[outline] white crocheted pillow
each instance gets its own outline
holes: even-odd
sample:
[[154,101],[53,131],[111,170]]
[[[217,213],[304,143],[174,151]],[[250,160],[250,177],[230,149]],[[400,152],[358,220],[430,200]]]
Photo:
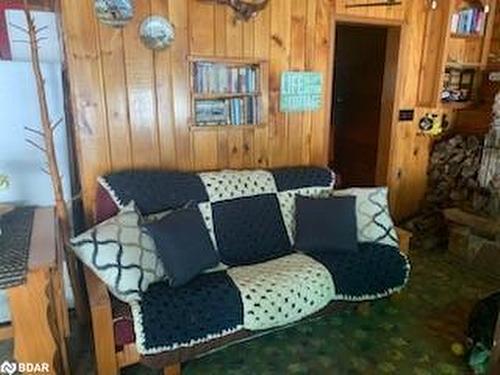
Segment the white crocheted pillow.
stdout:
[[145,292],[150,284],[164,279],[165,275],[164,268],[157,254],[154,241],[140,225],[141,217],[135,208],[135,204],[131,202],[114,217],[102,223],[71,240],[72,247],[77,256],[105,283],[113,294],[122,301],[129,302],[140,299],[141,292]]
[[377,187],[373,188],[353,188],[341,190],[335,190],[333,196],[356,196],[356,202],[357,232],[358,242],[368,242],[384,244],[398,247],[399,243],[394,224],[390,215],[388,204],[388,189],[385,187]]

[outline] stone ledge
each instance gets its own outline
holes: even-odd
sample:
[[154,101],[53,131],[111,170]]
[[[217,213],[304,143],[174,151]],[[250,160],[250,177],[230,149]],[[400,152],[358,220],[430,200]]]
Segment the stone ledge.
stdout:
[[469,228],[475,234],[479,236],[483,236],[495,241],[500,241],[500,220],[492,218],[483,217],[473,214],[465,212],[457,208],[452,208],[443,210],[443,213],[448,222]]

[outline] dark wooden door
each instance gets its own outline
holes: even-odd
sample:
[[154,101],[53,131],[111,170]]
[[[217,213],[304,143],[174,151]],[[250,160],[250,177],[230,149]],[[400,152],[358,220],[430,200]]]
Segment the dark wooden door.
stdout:
[[387,29],[380,27],[344,25],[338,25],[336,31],[335,69],[333,115],[334,148],[332,166],[340,175],[344,186],[371,186],[375,184],[378,144],[380,124],[380,116],[386,49]]

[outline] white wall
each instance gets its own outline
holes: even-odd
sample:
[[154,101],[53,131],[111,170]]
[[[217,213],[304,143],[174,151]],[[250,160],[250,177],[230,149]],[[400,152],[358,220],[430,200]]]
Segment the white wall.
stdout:
[[[54,13],[50,12],[33,11],[31,14],[34,19],[37,28],[44,28],[40,32],[38,36],[43,38],[39,43],[39,56],[42,62],[62,62],[62,54],[60,50],[60,42],[58,36],[56,17]],[[21,30],[15,26],[26,28],[26,17],[23,10],[7,10],[6,13],[7,28],[12,58],[15,61],[31,61],[31,55],[29,45],[24,41],[27,41],[27,35]]]
[[[30,62],[0,61],[0,174],[9,175],[10,185],[9,189],[0,191],[0,202],[13,202],[24,205],[32,205],[43,206],[52,205],[54,201],[50,177],[44,173],[41,169],[45,162],[45,158],[40,151],[26,143],[25,138],[42,141],[38,136],[25,130],[26,125],[40,130],[40,115],[34,77]],[[54,121],[64,116],[63,97],[61,67],[60,63],[42,63],[42,69],[46,82],[46,91],[51,119]],[[56,130],[55,140],[59,165],[63,176],[64,189],[67,199],[70,195],[69,167],[66,126],[64,122]]]
[[[8,202],[23,205],[48,206],[54,203],[53,193],[50,178],[40,169],[45,159],[41,152],[26,143],[25,138],[36,140],[37,136],[25,130],[25,125],[40,130],[40,114],[34,76],[32,71],[30,52],[26,43],[16,42],[16,40],[26,40],[26,35],[14,28],[12,24],[24,27],[26,22],[23,12],[16,10],[8,10],[6,14],[10,42],[13,61],[0,61],[0,175],[7,174],[10,184],[8,190],[0,190],[0,203]],[[62,59],[54,14],[47,12],[32,12],[38,27],[48,26],[40,36],[47,38],[40,43],[40,56],[43,62],[42,69],[46,83],[45,87],[51,120],[55,121],[64,117],[64,102],[62,82],[61,63]],[[63,176],[63,188],[67,200],[70,196],[69,163],[67,140],[67,131],[65,120],[58,126],[55,136],[56,151],[60,170]],[[0,290],[0,323],[10,321],[10,315],[6,295]],[[65,273],[65,293],[70,306],[73,306],[73,299],[66,271]]]

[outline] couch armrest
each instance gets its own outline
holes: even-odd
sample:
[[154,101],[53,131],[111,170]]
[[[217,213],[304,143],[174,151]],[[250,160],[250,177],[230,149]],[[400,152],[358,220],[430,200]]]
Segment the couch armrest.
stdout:
[[400,251],[405,254],[408,254],[410,249],[410,242],[413,235],[412,232],[406,230],[398,227],[396,227],[396,231],[399,239],[400,245]]
[[118,370],[118,366],[115,354],[115,344],[113,320],[111,302],[108,290],[106,286],[88,267],[84,266],[84,271],[89,301],[91,315],[93,336],[95,351],[97,372],[99,375],[104,374],[117,374]]
[[94,273],[91,269],[84,265],[84,271],[86,283],[88,294],[89,304],[91,308],[101,307],[102,308],[109,306],[111,312],[111,301],[108,290],[106,286]]

